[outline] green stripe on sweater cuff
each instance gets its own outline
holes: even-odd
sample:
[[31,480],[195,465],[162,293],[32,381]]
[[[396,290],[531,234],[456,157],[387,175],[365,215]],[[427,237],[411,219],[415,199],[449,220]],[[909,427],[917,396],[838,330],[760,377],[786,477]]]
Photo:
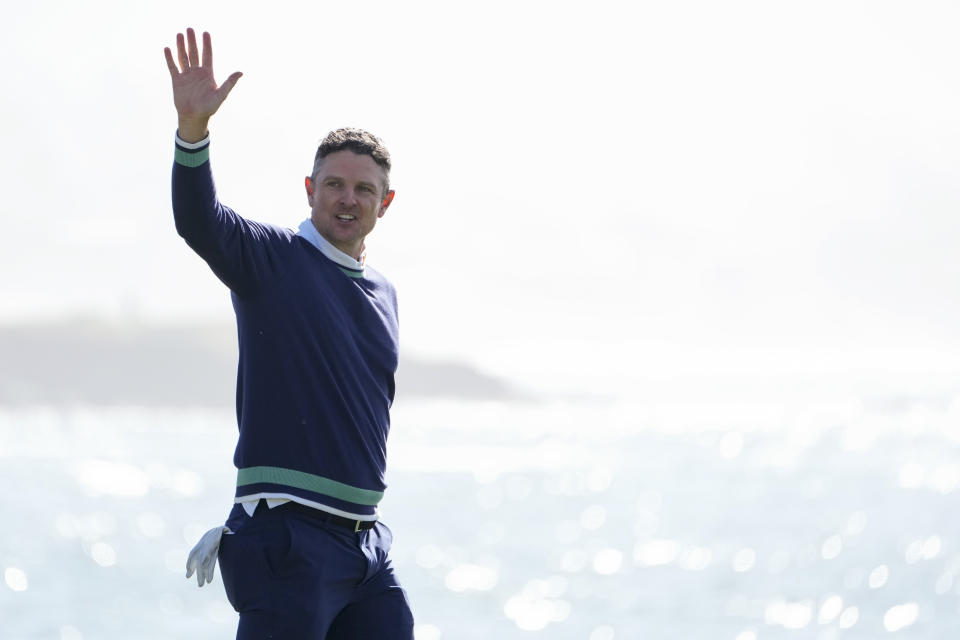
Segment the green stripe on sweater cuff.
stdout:
[[191,168],[197,167],[208,161],[209,157],[209,146],[195,151],[190,151],[184,150],[179,147],[175,148],[175,162],[183,166]]
[[242,486],[261,483],[277,484],[311,491],[356,504],[376,506],[383,497],[383,492],[362,489],[354,487],[317,475],[284,468],[267,466],[238,469],[237,486]]

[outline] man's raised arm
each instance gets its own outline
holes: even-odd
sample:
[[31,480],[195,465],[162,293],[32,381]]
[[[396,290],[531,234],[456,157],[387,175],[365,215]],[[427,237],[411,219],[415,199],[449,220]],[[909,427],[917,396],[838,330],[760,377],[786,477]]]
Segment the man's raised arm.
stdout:
[[242,75],[239,71],[231,74],[223,84],[218,87],[213,74],[213,54],[210,34],[205,31],[202,35],[203,41],[202,62],[193,28],[187,28],[186,39],[183,34],[177,34],[177,50],[180,68],[178,68],[170,48],[163,49],[170,73],[173,87],[174,102],[178,115],[178,135],[184,142],[198,142],[206,137],[209,119],[219,108]]
[[211,39],[208,33],[203,33],[203,49],[201,58],[194,31],[188,28],[186,35],[177,34],[179,69],[169,48],[164,51],[172,82],[174,101],[178,116],[178,131],[172,176],[172,201],[175,225],[178,233],[197,254],[206,261],[216,275],[236,293],[254,292],[261,282],[272,275],[268,243],[258,241],[267,235],[263,226],[243,219],[229,208],[221,204],[217,197],[209,162],[208,123],[211,116],[218,110],[242,74],[235,72],[219,88],[214,78]]

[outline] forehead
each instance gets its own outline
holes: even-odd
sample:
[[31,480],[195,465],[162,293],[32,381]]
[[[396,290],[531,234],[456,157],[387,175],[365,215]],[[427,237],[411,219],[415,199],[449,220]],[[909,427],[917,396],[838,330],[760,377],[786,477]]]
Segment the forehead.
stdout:
[[316,176],[318,180],[327,177],[335,177],[342,178],[357,182],[369,182],[375,184],[386,180],[386,173],[369,155],[356,153],[348,149],[344,149],[329,154],[320,161],[317,167]]

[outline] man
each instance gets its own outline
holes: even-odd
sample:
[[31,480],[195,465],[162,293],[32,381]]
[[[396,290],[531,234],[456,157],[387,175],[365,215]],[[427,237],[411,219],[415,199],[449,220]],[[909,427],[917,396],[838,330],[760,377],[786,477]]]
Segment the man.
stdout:
[[176,230],[231,290],[239,337],[237,401],[239,437],[233,463],[239,468],[235,504],[225,526],[208,531],[188,559],[188,576],[197,569],[199,584],[212,579],[214,560],[218,555],[227,597],[240,615],[237,639],[412,639],[413,620],[405,594],[394,575],[388,554],[392,538],[389,529],[377,520],[377,504],[384,492],[385,449],[398,355],[396,293],[385,279],[364,264],[364,240],[394,199],[389,186],[390,156],[377,137],[357,129],[333,131],[320,143],[312,173],[304,181],[311,213],[296,232],[244,219],[218,201],[210,171],[208,123],[241,76],[235,72],[219,87],[213,78],[211,37],[204,32],[202,61],[193,29],[177,36],[178,66],[169,47],[165,49],[179,122],[172,185]]

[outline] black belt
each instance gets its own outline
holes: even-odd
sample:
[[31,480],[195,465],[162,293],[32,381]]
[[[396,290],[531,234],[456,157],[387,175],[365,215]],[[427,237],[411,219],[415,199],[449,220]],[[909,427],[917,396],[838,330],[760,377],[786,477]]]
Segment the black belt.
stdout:
[[[368,530],[374,527],[377,521],[375,520],[356,520],[336,515],[317,508],[310,507],[293,501],[289,501],[277,507],[283,509],[297,512],[321,521],[334,524],[348,528],[354,531]],[[264,508],[267,508],[266,499],[261,499]]]

